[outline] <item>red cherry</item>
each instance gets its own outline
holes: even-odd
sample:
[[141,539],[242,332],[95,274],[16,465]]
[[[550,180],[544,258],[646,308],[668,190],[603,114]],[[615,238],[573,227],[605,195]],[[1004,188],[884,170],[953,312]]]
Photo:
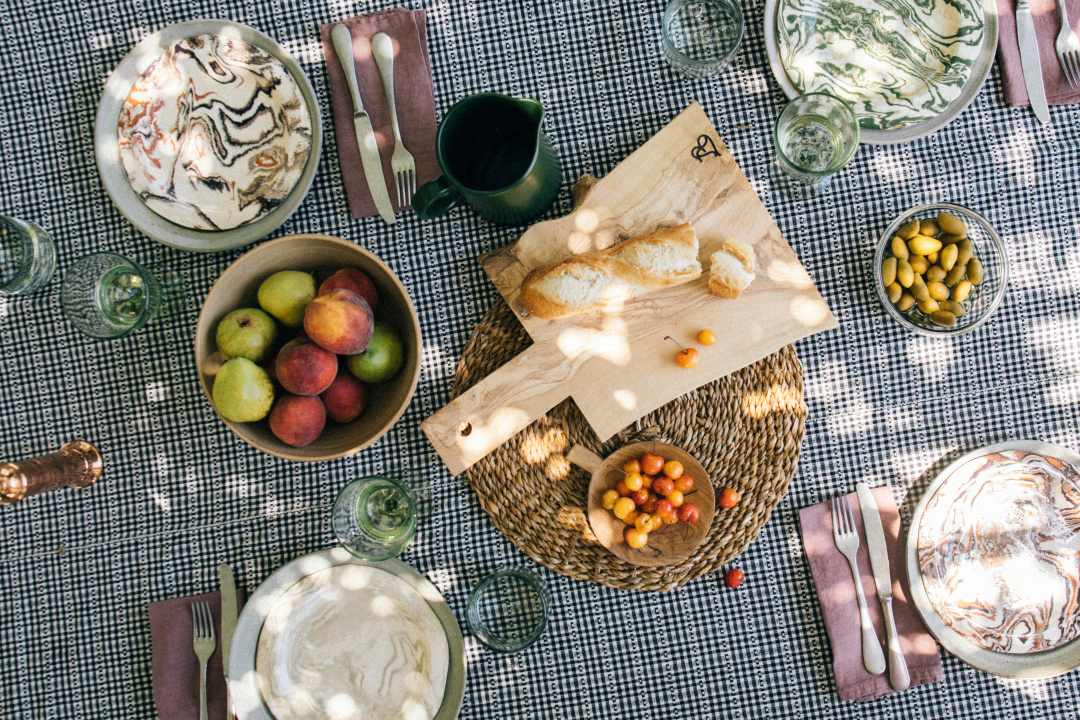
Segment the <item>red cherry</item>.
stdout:
[[745,577],[743,571],[737,568],[732,568],[725,574],[725,581],[728,587],[732,589],[737,589],[743,581]]

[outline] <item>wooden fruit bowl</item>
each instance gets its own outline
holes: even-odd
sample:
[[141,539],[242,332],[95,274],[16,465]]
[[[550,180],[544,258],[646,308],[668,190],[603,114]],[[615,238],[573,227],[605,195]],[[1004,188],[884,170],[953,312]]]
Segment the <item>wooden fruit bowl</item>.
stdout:
[[221,357],[216,348],[216,328],[223,317],[233,310],[258,306],[257,291],[263,280],[279,270],[302,270],[314,273],[318,283],[338,268],[353,267],[368,275],[378,290],[377,320],[384,320],[396,329],[405,347],[405,363],[397,375],[386,382],[368,385],[367,405],[360,417],[350,423],[340,425],[328,419],[323,433],[309,445],[297,448],[280,441],[271,431],[267,421],[238,423],[221,418],[233,433],[260,451],[282,458],[299,461],[325,461],[357,453],[383,436],[402,415],[414,394],[420,371],[421,338],[418,317],[408,292],[391,269],[371,252],[349,241],[324,235],[304,234],[283,237],[261,244],[240,257],[221,274],[207,295],[198,319],[195,335],[195,358],[201,386],[211,404],[214,376],[220,367]]
[[[592,473],[588,495],[587,515],[592,530],[602,545],[618,557],[632,564],[647,567],[660,567],[670,565],[691,555],[705,540],[715,515],[715,491],[710,478],[700,463],[691,455],[678,447],[658,442],[640,442],[624,446],[603,459],[580,445],[573,446],[566,458]],[[661,456],[666,460],[676,460],[684,466],[684,473],[695,480],[694,490],[686,498],[700,509],[700,521],[692,524],[682,522],[664,526],[650,533],[648,542],[643,548],[633,549],[626,544],[623,534],[628,526],[602,505],[602,497],[605,491],[612,489],[624,475],[621,468],[626,461],[640,457],[647,451]]]

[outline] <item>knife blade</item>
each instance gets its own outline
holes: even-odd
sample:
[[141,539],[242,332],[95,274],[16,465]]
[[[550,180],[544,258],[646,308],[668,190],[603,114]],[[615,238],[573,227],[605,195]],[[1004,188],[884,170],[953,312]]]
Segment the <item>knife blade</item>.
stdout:
[[227,712],[229,717],[234,717],[234,713],[229,684],[229,665],[232,638],[237,622],[238,611],[237,604],[237,596],[234,579],[231,569],[228,565],[223,563],[218,568],[220,581],[221,599],[221,640],[223,669],[226,681],[227,703]]
[[369,116],[364,109],[357,80],[351,35],[347,26],[338,23],[331,30],[331,37],[335,52],[344,70],[354,109],[353,116],[354,130],[358,143],[366,180],[377,210],[381,218],[389,224],[395,224],[395,218],[386,184],[377,142]]
[[1050,124],[1049,112],[1042,75],[1040,58],[1033,21],[1028,0],[1017,0],[1015,16],[1020,55],[1026,89],[1032,109],[1038,120],[1045,124]]
[[878,595],[885,619],[889,653],[890,684],[897,690],[905,690],[910,684],[908,671],[896,630],[892,606],[892,581],[889,557],[883,527],[874,497],[868,485],[861,481],[856,487],[862,515],[868,550]]

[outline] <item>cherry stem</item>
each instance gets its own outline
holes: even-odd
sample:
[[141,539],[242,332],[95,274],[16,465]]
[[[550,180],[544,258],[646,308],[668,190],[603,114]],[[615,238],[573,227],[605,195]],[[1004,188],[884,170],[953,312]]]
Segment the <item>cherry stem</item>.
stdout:
[[687,350],[673,338],[670,336],[665,336],[664,340],[670,340],[676,344],[680,349],[683,353],[687,353]]

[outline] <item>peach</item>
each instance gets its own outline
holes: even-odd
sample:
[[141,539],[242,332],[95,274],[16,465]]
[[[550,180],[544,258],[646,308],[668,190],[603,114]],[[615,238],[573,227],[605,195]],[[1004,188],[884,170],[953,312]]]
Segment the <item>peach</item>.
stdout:
[[285,394],[275,403],[269,415],[270,429],[277,438],[289,445],[296,447],[303,447],[318,438],[325,426],[326,418],[326,410],[319,397]]
[[276,363],[276,376],[279,383],[289,392],[297,395],[310,396],[318,395],[327,389],[338,374],[338,360],[336,355],[307,338],[297,338],[285,344],[278,353]]
[[327,416],[339,423],[347,423],[357,418],[363,411],[366,405],[367,393],[363,382],[357,379],[346,369],[342,367],[334,381],[320,396],[326,409]]
[[313,341],[329,352],[346,355],[355,355],[364,351],[371,339],[374,328],[374,318],[370,307],[366,301],[351,290],[341,289],[334,289],[318,296],[306,307],[304,319],[304,329]]
[[348,289],[355,293],[367,302],[373,313],[376,311],[378,295],[374,284],[366,274],[354,268],[343,268],[334,273],[321,284],[318,290],[319,295],[334,289]]

